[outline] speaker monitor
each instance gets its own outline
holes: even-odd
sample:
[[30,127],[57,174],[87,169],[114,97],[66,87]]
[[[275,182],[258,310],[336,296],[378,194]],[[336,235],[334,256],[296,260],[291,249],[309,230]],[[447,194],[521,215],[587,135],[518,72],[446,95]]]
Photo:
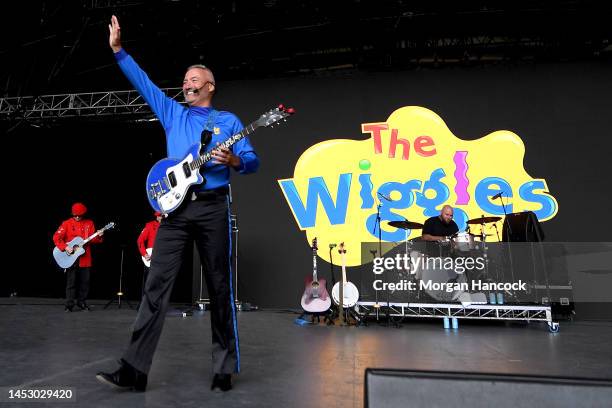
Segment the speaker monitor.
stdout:
[[528,211],[524,212],[507,214],[504,221],[502,233],[502,240],[506,242],[540,242],[544,240],[544,233],[535,213]]
[[364,404],[365,408],[428,407],[494,407],[498,408],[509,407],[556,407],[612,407],[612,380],[565,378],[537,376],[498,374],[480,374],[456,372],[444,372],[374,369],[365,369]]

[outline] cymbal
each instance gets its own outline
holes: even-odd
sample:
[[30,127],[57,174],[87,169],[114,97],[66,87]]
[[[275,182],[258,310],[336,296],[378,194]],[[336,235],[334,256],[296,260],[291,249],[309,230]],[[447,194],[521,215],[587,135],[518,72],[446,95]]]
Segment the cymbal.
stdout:
[[495,216],[492,216],[488,217],[482,217],[468,220],[466,224],[482,224],[487,223],[496,222],[502,219],[501,217]]
[[480,235],[476,234],[470,234],[473,238],[475,240],[480,241],[482,242],[484,238],[484,241],[488,240],[490,236],[491,237],[495,235],[496,234],[484,234],[484,237],[481,233]]
[[423,228],[423,224],[412,222],[405,220],[401,221],[389,221],[388,224],[390,226],[402,229],[421,229]]

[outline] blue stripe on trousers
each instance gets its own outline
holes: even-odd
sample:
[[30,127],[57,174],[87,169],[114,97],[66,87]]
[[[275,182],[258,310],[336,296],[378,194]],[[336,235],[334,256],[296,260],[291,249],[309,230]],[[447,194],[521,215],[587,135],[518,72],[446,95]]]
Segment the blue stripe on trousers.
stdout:
[[229,241],[229,259],[228,266],[229,264],[230,292],[230,297],[232,312],[233,326],[234,330],[236,354],[237,358],[237,363],[236,372],[240,373],[240,358],[239,341],[237,324],[233,285],[232,270],[232,233],[231,214],[230,210],[229,195],[227,198],[228,220],[229,238],[228,243]]

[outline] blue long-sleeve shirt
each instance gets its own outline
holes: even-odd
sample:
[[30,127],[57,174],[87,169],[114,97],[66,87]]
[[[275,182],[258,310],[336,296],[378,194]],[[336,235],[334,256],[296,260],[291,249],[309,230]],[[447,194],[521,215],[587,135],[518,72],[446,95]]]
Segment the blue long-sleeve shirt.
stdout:
[[[120,68],[128,79],[144,99],[159,119],[165,131],[167,146],[167,155],[171,158],[182,159],[190,146],[201,141],[201,133],[207,122],[208,116],[212,109],[208,107],[185,107],[169,97],[155,85],[127,52],[123,49],[114,54]],[[225,111],[220,111],[215,122],[215,131],[212,135],[212,139],[206,150],[212,150],[217,143],[223,142],[243,129],[243,125],[236,115]],[[242,174],[253,173],[259,168],[259,160],[249,140],[246,136],[231,147],[233,154],[239,157],[240,165],[237,170]],[[226,186],[229,182],[230,172],[228,166],[209,161],[204,167],[204,173],[207,180],[204,186],[198,189],[206,190]]]

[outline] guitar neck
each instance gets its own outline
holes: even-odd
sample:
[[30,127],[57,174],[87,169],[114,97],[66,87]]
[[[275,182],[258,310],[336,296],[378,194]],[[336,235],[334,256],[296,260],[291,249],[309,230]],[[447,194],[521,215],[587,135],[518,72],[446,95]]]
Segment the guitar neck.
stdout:
[[313,282],[317,282],[318,281],[317,270],[317,254],[316,250],[313,250]]
[[[255,121],[245,127],[238,133],[232,136],[221,143],[213,149],[214,150],[221,147],[225,148],[229,148],[242,139],[246,137],[251,134],[259,127]],[[213,159],[212,150],[200,155],[200,156],[190,164],[191,170],[197,170],[203,165]]]
[[93,239],[95,238],[105,231],[111,228],[114,224],[112,223],[97,231],[84,240],[82,244],[83,246]]
[[344,325],[346,324],[346,320],[344,314],[344,305],[343,307],[344,299],[344,288],[346,281],[345,264],[345,260],[344,253],[342,250],[340,253],[341,257],[342,269],[342,281],[339,286],[339,315],[341,324]]
[[82,245],[84,246],[86,244],[90,241],[95,238],[99,235],[105,230],[103,229],[96,231],[95,233],[91,235],[83,241]]
[[345,261],[345,257],[344,253],[341,254],[342,270],[342,281],[343,285],[346,284],[347,280],[346,273]]

